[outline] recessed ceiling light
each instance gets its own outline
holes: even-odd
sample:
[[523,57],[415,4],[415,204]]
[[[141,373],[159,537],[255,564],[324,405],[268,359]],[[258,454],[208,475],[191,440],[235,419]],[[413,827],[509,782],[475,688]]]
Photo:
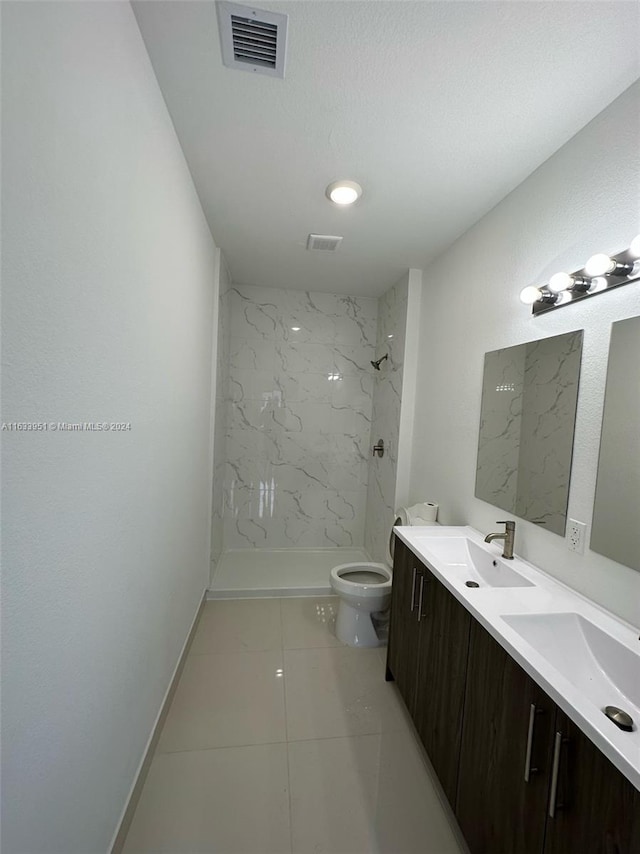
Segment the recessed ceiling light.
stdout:
[[348,180],[341,180],[331,183],[326,189],[326,194],[329,199],[336,204],[342,206],[347,206],[352,204],[358,200],[362,194],[362,188],[358,183]]

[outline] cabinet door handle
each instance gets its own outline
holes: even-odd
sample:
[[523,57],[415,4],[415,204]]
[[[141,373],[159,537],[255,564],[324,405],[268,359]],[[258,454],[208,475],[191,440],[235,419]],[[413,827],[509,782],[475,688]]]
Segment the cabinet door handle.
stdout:
[[420,576],[420,585],[418,601],[418,622],[420,622],[423,616],[422,611],[422,607],[424,587],[424,576],[422,573]]
[[530,707],[527,741],[526,748],[524,772],[524,779],[528,784],[531,773],[535,773],[539,770],[531,767],[531,760],[533,740],[535,720],[535,715],[541,711],[532,703]]
[[555,736],[551,783],[549,805],[549,809],[548,813],[551,818],[555,817],[556,810],[562,809],[562,805],[556,803],[560,760],[560,755],[563,738],[561,731],[557,731]]
[[413,612],[415,608],[415,591],[416,579],[417,569],[414,565],[412,573],[412,581],[411,602],[411,606],[410,611]]

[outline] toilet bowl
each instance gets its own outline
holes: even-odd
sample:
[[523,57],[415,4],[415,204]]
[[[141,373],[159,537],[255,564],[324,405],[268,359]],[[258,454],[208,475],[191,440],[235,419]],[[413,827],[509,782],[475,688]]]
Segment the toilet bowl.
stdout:
[[330,585],[334,592],[340,599],[336,621],[336,636],[346,645],[358,647],[376,647],[385,642],[379,638],[372,617],[388,609],[391,600],[392,572],[385,564],[368,562],[359,562],[340,565],[333,568],[330,574]]

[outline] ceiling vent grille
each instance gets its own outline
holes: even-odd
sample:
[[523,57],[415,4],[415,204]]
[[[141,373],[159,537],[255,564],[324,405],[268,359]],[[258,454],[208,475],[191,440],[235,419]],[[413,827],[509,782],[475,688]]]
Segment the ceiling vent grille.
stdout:
[[280,14],[227,2],[219,1],[217,7],[223,62],[225,66],[283,78],[284,74],[286,47],[287,15]]
[[331,251],[336,251],[339,247],[344,237],[338,236],[314,234],[308,234],[307,247],[308,250]]

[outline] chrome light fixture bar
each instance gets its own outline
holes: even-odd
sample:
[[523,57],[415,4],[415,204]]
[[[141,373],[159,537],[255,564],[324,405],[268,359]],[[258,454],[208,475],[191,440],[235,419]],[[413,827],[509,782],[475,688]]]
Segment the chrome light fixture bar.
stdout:
[[531,305],[533,316],[574,303],[579,300],[584,299],[632,282],[640,280],[640,234],[631,243],[629,248],[615,255],[596,254],[591,257],[582,268],[572,273],[560,272],[553,275],[547,283],[538,286],[532,285],[524,288],[520,294],[521,301],[527,305]]

